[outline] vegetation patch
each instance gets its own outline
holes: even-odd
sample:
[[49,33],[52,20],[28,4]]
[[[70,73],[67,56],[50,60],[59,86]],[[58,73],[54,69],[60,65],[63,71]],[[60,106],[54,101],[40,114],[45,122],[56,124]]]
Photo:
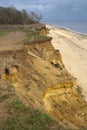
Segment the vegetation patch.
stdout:
[[58,130],[58,128],[64,128],[64,127],[60,125],[58,126],[54,120],[52,119],[51,118],[48,114],[40,112],[39,110],[34,110],[36,109],[30,108],[25,106],[22,101],[20,101],[16,95],[15,95],[9,103],[5,104],[5,107],[7,111],[8,114],[9,112],[9,118],[8,118],[5,120],[0,120],[0,126],[1,130],[21,130],[19,129],[24,130],[50,130],[55,128],[55,130]]
[[81,95],[82,95],[82,88],[80,86],[76,86],[78,87],[76,88],[78,93]]
[[8,99],[10,96],[9,94],[4,94],[6,95],[2,95],[0,98],[0,102],[2,102]]
[[33,30],[28,30],[27,33],[27,37],[29,42],[39,42],[42,41],[40,42],[51,40],[51,37],[40,35],[39,34],[37,31]]
[[[3,105],[3,109],[6,111],[2,114],[5,116],[5,119],[0,116],[0,130],[69,130],[67,129],[66,129],[61,125],[50,117],[47,113],[42,113],[41,111],[37,110],[33,109],[35,108],[25,106],[25,105],[19,98],[15,93],[14,88],[13,90],[11,85],[7,85],[7,88],[6,85],[4,89],[1,89],[2,94],[3,92],[3,96],[0,97],[0,100],[2,100],[4,104]],[[9,91],[9,89],[11,86],[11,91]],[[5,104],[4,102],[5,100]],[[1,88],[1,85],[0,87]],[[7,99],[9,100],[6,100]]]
[[5,36],[7,32],[4,31],[0,31],[0,37],[4,36],[4,34]]

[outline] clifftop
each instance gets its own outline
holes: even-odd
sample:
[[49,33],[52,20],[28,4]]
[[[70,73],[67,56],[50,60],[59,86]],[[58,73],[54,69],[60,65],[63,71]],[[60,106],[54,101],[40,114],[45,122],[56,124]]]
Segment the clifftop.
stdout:
[[[55,119],[64,125],[64,126],[75,129],[87,127],[87,105],[82,96],[79,92],[78,87],[76,82],[76,78],[75,78],[66,70],[62,61],[62,57],[59,50],[55,50],[51,43],[51,38],[42,39],[38,40],[37,39],[35,43],[34,37],[30,37],[26,41],[26,37],[25,32],[20,33],[23,35],[24,41],[23,40],[19,41],[19,44],[14,42],[11,45],[12,47],[16,45],[19,45],[19,47],[17,46],[17,49],[8,48],[1,50],[0,51],[0,62],[1,60],[0,69],[0,76],[1,74],[0,84],[4,86],[3,81],[8,84],[8,83],[14,87],[14,90],[18,97],[28,106],[35,109],[38,109],[43,112],[47,112]],[[0,38],[1,40],[6,37],[8,36],[4,36]],[[4,113],[7,119],[8,115]],[[18,32],[12,32],[14,33],[12,34],[16,33]],[[9,43],[10,44],[11,43],[7,42],[5,44]],[[44,37],[40,35],[41,36],[40,38]],[[46,33],[47,35],[47,31],[46,29]],[[30,33],[29,36],[31,35]],[[23,43],[22,45],[20,44]]]

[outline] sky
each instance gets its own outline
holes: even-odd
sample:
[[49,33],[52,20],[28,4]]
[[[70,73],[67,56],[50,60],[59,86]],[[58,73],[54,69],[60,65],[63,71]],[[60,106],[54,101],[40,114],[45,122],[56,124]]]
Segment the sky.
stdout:
[[16,7],[16,8],[20,10],[25,9],[29,12],[32,11],[37,12],[35,13],[42,14],[43,16],[42,22],[43,21],[49,22],[56,21],[87,21],[87,0],[0,0],[0,6],[3,7],[1,6],[5,7],[12,6],[12,5]]

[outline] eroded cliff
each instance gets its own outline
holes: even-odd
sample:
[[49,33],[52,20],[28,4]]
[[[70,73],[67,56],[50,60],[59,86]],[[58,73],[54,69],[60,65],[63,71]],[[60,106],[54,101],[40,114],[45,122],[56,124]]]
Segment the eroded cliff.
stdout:
[[87,127],[87,105],[83,98],[82,99],[82,95],[79,94],[77,90],[78,86],[77,87],[76,79],[65,69],[60,52],[59,51],[54,49],[51,43],[51,39],[47,41],[43,41],[39,43],[35,43],[35,42],[31,44],[28,43],[24,43],[24,49],[11,51],[4,51],[0,52],[0,62],[1,60],[0,69],[1,79],[14,86],[15,90],[15,92],[23,101],[26,105],[42,111],[47,111],[51,116],[59,121],[64,125],[67,127],[74,128],[83,128]]

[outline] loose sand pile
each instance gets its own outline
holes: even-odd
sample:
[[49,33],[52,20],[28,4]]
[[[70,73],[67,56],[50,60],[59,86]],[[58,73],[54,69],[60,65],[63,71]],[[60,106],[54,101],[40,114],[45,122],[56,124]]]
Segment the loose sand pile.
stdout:
[[82,86],[83,93],[85,97],[86,101],[87,99],[87,36],[82,34],[77,34],[79,33],[72,32],[63,28],[59,28],[52,26],[47,25],[47,29],[48,28],[50,29],[49,34],[52,38],[53,38],[52,43],[55,48],[55,49],[59,49],[62,55],[63,62],[66,68],[71,74],[77,78],[77,83],[81,88]]

